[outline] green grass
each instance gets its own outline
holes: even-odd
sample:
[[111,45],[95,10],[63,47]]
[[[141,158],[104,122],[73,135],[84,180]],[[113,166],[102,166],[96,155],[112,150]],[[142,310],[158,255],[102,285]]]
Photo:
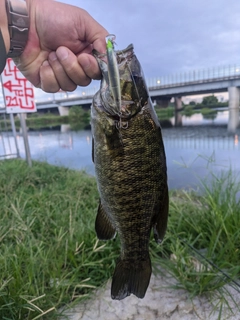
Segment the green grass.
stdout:
[[[63,124],[69,123],[69,119],[68,116],[62,116],[51,114],[41,114],[35,113],[33,114],[29,114],[27,118],[26,119],[26,124],[28,128],[35,129],[45,128],[48,127],[59,126]],[[0,120],[0,126],[4,127],[6,131],[7,130],[11,130],[11,123],[9,119],[5,120]],[[21,127],[20,123],[20,119],[16,116],[14,120],[16,128],[18,129]]]
[[219,113],[215,110],[210,108],[202,108],[200,111],[203,117],[203,118],[211,120],[213,120],[217,117],[217,113]]
[[170,106],[166,108],[160,108],[157,106],[155,106],[155,110],[157,115],[160,120],[166,120],[172,118],[174,115],[174,107]]
[[197,112],[194,110],[192,105],[186,105],[185,107],[184,105],[184,110],[180,113],[183,115],[188,116],[186,117],[190,117],[195,113]]
[[[90,126],[90,110],[85,110],[80,106],[74,106],[69,109],[69,116],[62,116],[54,114],[48,113],[43,114],[37,113],[28,114],[26,120],[26,124],[28,128],[35,129],[39,129],[48,127],[59,126],[62,124],[70,124],[71,130],[82,130]],[[9,119],[5,120],[6,119],[0,119],[0,125],[6,129],[4,130],[11,130],[11,123]],[[16,128],[19,129],[21,125],[20,124],[20,119],[17,117],[14,118]]]
[[[52,126],[57,126],[63,124],[69,123],[68,116],[62,116],[50,114],[42,114],[44,115],[35,114],[38,116],[28,116],[26,120],[26,123],[27,127],[35,129],[40,128]],[[15,121],[17,127],[19,126],[20,128],[20,123],[19,121]]]
[[[164,268],[177,279],[177,283],[175,287],[188,290],[191,297],[204,294],[213,294],[218,295],[218,300],[223,304],[227,304],[231,296],[228,291],[224,288],[225,284],[229,283],[234,286],[237,291],[240,292],[240,283],[239,279],[240,273],[240,188],[239,175],[237,178],[231,170],[227,173],[217,176],[213,176],[213,181],[210,187],[206,182],[202,182],[203,194],[201,195],[191,192],[178,191],[173,193],[170,202],[170,212],[169,223],[167,233],[159,252],[152,251],[155,258],[155,262]],[[234,285],[230,279],[238,281],[238,285]],[[221,269],[227,276],[220,271]]]
[[[33,162],[33,167],[29,168],[23,160],[7,160],[0,162],[0,239],[1,243],[0,260],[0,319],[11,320],[57,319],[58,309],[72,303],[76,303],[89,297],[94,289],[104,284],[112,275],[116,259],[119,254],[119,241],[100,242],[96,239],[94,224],[98,201],[98,196],[95,179],[85,173],[49,165],[45,163]],[[229,280],[192,250],[188,245],[193,246],[207,259],[215,264],[232,278],[240,277],[240,204],[236,197],[240,187],[231,171],[226,176],[214,177],[212,186],[203,183],[204,192],[201,196],[193,192],[178,191],[170,193],[170,212],[168,230],[162,245],[157,245],[151,240],[150,248],[154,266],[160,266],[177,279],[176,288],[183,288],[188,290],[191,296],[203,294],[210,294],[218,290],[221,303],[227,303],[225,292],[223,287]]]
[[69,111],[69,122],[72,129],[72,130],[76,130],[75,131],[84,129],[85,127],[90,125],[90,108],[89,110],[85,110],[80,106],[72,106]]
[[[94,233],[94,222],[98,200],[95,179],[82,172],[77,172],[40,163],[33,162],[33,168],[28,168],[24,161],[16,160],[0,161],[0,239],[1,243],[0,260],[0,319],[54,319],[57,313],[56,309],[72,301],[86,298],[93,289],[101,285],[111,276],[118,251],[116,242],[99,243]],[[40,316],[46,312],[46,316]]]

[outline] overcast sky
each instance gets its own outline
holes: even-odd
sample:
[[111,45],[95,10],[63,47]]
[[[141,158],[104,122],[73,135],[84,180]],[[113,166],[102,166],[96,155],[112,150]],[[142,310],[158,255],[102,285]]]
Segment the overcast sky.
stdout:
[[234,64],[240,64],[240,0],[68,0],[60,1],[81,7],[86,10],[111,33],[116,35],[117,49],[124,49],[128,44],[133,43],[135,48],[135,52],[141,63],[146,77],[152,77],[171,74],[196,69]]
[[[133,43],[135,48],[135,52],[142,66],[146,78],[158,77],[206,68],[236,64],[240,67],[240,0],[59,0],[62,2],[81,7],[86,10],[111,33],[115,34],[117,45],[116,49],[121,50],[131,43]],[[42,96],[42,91],[38,90],[35,97]],[[89,86],[99,86],[98,82]]]

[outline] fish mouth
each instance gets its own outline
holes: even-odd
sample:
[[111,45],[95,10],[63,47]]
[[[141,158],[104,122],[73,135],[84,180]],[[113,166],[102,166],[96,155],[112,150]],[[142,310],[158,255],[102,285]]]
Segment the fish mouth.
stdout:
[[[115,52],[118,57],[118,62],[120,62],[128,57],[129,57],[129,61],[130,60],[133,54],[134,48],[133,44],[129,44],[125,49],[119,50],[115,50]],[[106,53],[102,53],[98,52],[95,48],[94,50],[93,48],[92,53],[96,59],[98,59],[105,60],[106,63],[107,61],[105,59],[107,55]],[[121,55],[123,55],[125,54],[128,56],[126,57],[121,59]]]
[[109,90],[102,92],[101,91],[102,107],[109,117],[116,121],[122,121],[120,120],[126,121],[130,120],[134,115],[141,111],[142,105],[138,102],[140,101],[134,101],[130,100],[128,101],[124,100],[120,101],[122,102],[120,112],[116,109],[113,98],[110,94]]
[[95,104],[100,106],[101,112],[105,111],[107,115],[116,121],[122,121],[122,122],[130,120],[133,116],[140,112],[147,103],[149,96],[148,90],[146,86],[143,73],[140,64],[135,55],[133,46],[131,43],[128,47],[122,50],[118,50],[114,51],[117,59],[117,64],[119,72],[121,98],[119,99],[120,105],[116,103],[115,98],[112,93],[108,70],[107,55],[106,53],[99,53],[95,50],[93,50],[93,54],[99,65],[102,75],[101,87],[97,97],[96,98],[99,103]]

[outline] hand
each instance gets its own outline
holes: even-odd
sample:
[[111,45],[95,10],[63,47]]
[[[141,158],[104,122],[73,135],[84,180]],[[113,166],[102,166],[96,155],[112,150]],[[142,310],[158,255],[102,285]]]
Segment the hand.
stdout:
[[91,79],[101,79],[101,74],[96,60],[91,53],[93,48],[101,52],[106,52],[105,36],[109,33],[84,10],[73,6],[49,0],[27,0],[28,7],[30,18],[30,25],[28,42],[21,56],[14,60],[18,67],[27,79],[36,87],[40,87],[47,92],[56,92],[60,89],[67,91],[73,91],[77,85],[86,86],[91,82]]

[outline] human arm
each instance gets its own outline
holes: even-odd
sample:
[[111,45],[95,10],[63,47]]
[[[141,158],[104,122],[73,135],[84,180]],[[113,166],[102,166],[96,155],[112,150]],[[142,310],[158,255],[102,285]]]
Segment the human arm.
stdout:
[[[37,87],[41,87],[44,91],[51,92],[57,92],[60,88],[64,90],[71,91],[75,89],[77,85],[87,86],[93,79],[100,79],[100,71],[97,62],[91,53],[93,48],[101,52],[105,52],[105,37],[108,33],[105,29],[92,18],[85,10],[72,6],[50,0],[27,0],[27,5],[30,18],[30,24],[27,44],[21,56],[15,59],[15,63],[25,76],[29,80]],[[4,39],[6,38],[6,47],[9,51],[9,34],[5,34]],[[5,2],[1,0],[1,5]]]
[[9,51],[10,45],[10,41],[8,29],[7,15],[6,12],[5,1],[1,0],[0,1],[0,28],[2,36],[3,42],[4,47],[5,45],[5,50],[3,47],[4,52],[1,51],[0,53],[1,57],[1,60],[4,61],[6,57],[6,53]]

